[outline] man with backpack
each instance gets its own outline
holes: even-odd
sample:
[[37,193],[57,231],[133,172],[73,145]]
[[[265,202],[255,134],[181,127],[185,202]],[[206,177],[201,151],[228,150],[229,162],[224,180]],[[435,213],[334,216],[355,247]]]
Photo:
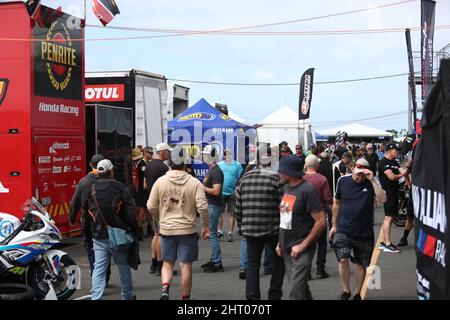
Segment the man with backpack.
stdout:
[[124,230],[136,240],[142,241],[142,233],[137,224],[136,209],[134,202],[129,189],[123,184],[114,179],[114,169],[110,160],[105,159],[98,163],[97,168],[99,179],[92,187],[92,192],[89,199],[89,214],[92,220],[91,228],[93,237],[93,243],[95,258],[94,269],[92,277],[92,300],[98,300],[102,298],[105,286],[105,275],[112,256],[117,266],[122,288],[121,294],[124,300],[135,300],[136,296],[134,295],[131,271],[128,260],[128,254],[131,247],[132,243],[121,246],[115,247],[110,236],[110,232],[111,228],[119,228]]

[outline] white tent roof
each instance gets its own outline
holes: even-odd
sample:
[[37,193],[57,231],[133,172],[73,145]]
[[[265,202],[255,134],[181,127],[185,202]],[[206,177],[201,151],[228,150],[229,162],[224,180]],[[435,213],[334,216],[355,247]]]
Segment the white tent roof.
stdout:
[[250,125],[250,123],[246,120],[242,118],[236,114],[230,111],[229,110],[229,114],[228,114],[230,118],[243,124]]
[[338,131],[345,131],[349,137],[389,137],[394,135],[389,132],[370,127],[356,123],[352,124],[344,125],[344,126],[332,129],[318,131],[320,134],[331,137],[335,137]]
[[[269,127],[284,127],[282,128],[290,127],[297,128],[299,124],[298,113],[293,110],[287,106],[283,106],[262,120],[258,122],[258,125]],[[310,124],[307,119],[305,122],[306,125]],[[303,121],[300,121],[300,124],[303,124]]]

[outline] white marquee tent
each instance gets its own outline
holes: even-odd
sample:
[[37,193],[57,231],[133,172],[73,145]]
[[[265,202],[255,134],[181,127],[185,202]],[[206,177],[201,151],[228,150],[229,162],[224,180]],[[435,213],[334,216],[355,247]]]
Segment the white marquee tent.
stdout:
[[318,132],[323,135],[331,137],[335,137],[338,131],[343,131],[347,132],[348,137],[355,137],[353,138],[361,137],[380,138],[391,137],[395,135],[389,132],[370,127],[356,123],[350,124],[335,128],[326,130],[319,130]]
[[299,141],[299,126],[300,128],[300,141],[305,146],[315,142],[314,134],[312,134],[311,123],[307,120],[304,122],[298,120],[298,113],[287,106],[284,106],[274,112],[256,124],[257,128],[258,140],[260,142],[271,143],[271,145],[277,145],[282,141],[287,141],[293,152],[295,147],[295,146]]

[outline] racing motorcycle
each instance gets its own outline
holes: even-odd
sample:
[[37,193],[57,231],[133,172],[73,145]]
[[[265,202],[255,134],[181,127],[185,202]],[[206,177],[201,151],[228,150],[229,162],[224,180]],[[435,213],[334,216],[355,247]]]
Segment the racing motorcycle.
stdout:
[[60,300],[68,299],[76,291],[78,271],[76,264],[66,252],[50,249],[62,241],[62,236],[48,212],[36,199],[32,198],[24,206],[25,215],[22,221],[13,216],[0,213],[0,285],[5,286],[19,284],[24,284],[33,288],[38,298],[43,300],[47,295],[56,296]]

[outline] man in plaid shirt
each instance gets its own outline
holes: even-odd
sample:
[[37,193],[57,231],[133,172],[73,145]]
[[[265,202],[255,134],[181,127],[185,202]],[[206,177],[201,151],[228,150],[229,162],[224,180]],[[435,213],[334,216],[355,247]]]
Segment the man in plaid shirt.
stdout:
[[[279,205],[282,197],[282,187],[277,173],[270,169],[270,165],[264,165],[260,164],[243,175],[236,189],[236,201],[234,210],[234,214],[240,231],[247,241],[248,258],[246,280],[246,298],[249,300],[261,300],[259,277],[259,273],[262,253],[266,244],[270,247],[275,257],[275,261],[270,284],[268,295],[269,300],[277,300],[281,299],[282,294],[281,290],[285,271],[283,261],[275,252],[278,241],[278,237],[280,220]],[[262,163],[269,162],[268,156],[264,156]]]

